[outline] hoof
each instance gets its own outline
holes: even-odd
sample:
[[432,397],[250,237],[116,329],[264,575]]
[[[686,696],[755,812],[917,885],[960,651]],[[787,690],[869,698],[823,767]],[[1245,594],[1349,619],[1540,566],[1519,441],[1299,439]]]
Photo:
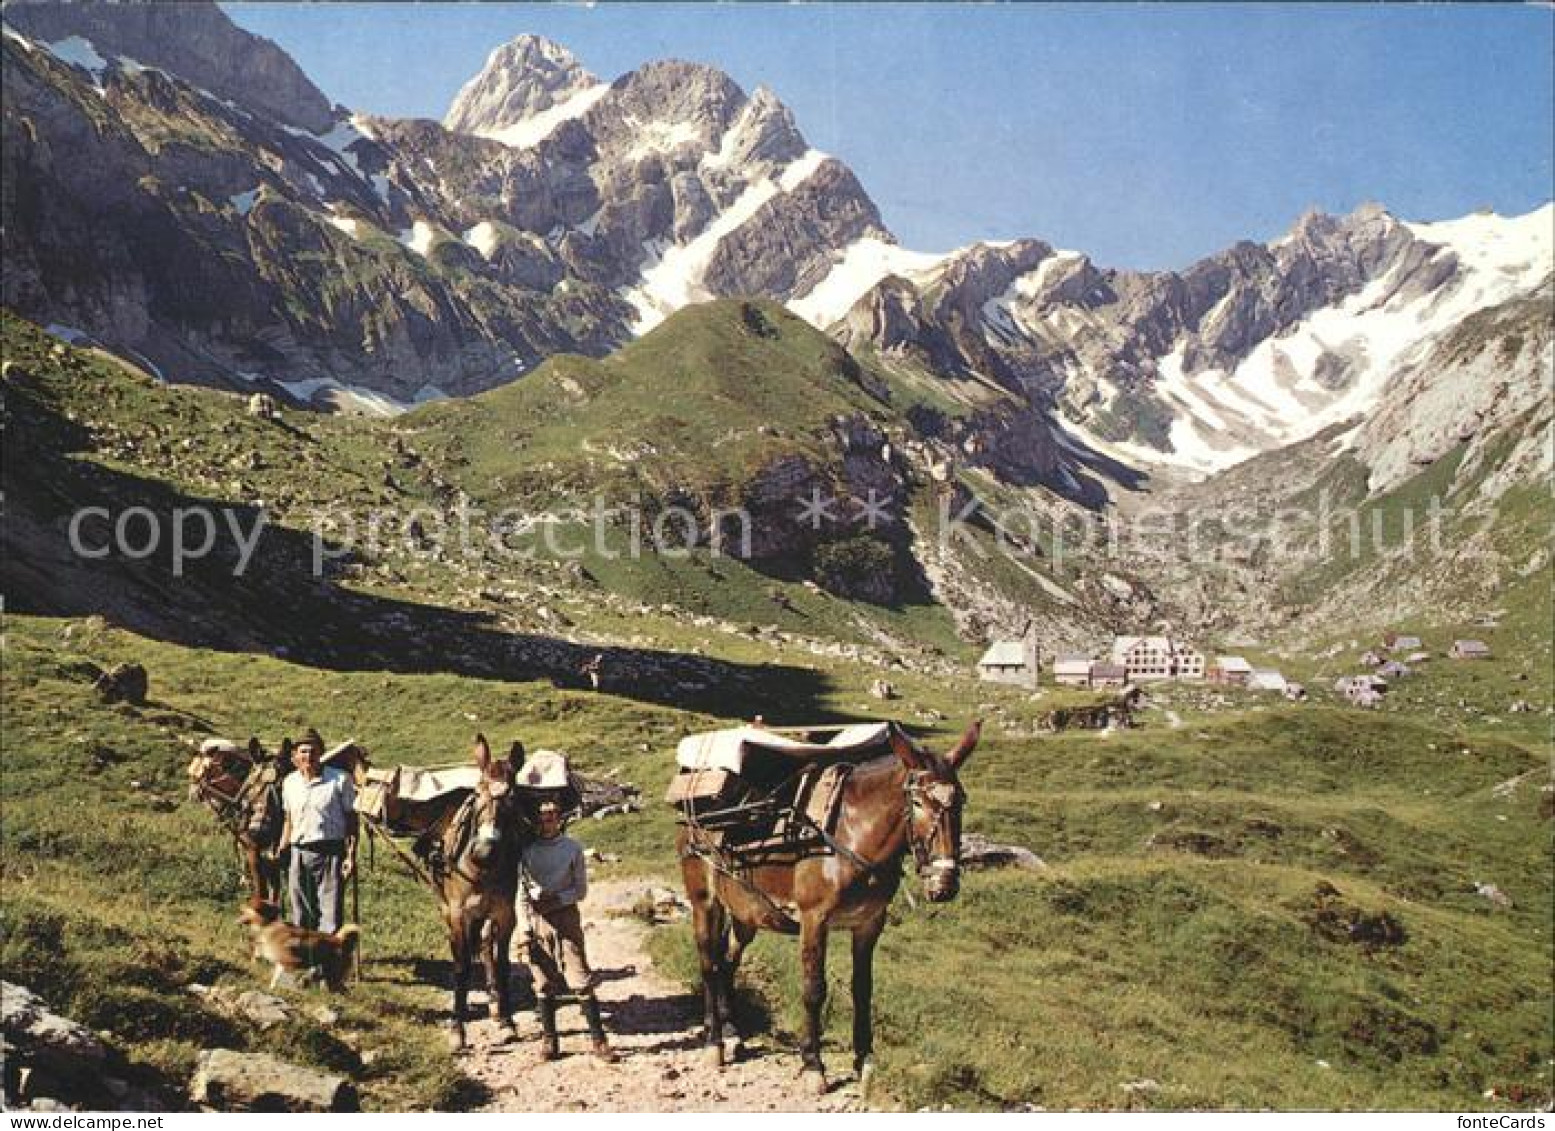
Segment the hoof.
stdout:
[[811,1095],[817,1097],[825,1095],[828,1090],[828,1085],[823,1072],[815,1069],[805,1069],[801,1074],[801,1087]]
[[874,1080],[875,1072],[873,1061],[865,1061],[857,1067],[858,1088],[861,1098],[867,1099]]
[[736,1028],[731,1024],[726,1023],[723,1027],[721,1044],[724,1051],[726,1062],[733,1062],[738,1060],[744,1055],[744,1048],[742,1039]]
[[721,1043],[705,1045],[702,1056],[703,1066],[709,1068],[721,1068],[724,1064],[724,1050]]

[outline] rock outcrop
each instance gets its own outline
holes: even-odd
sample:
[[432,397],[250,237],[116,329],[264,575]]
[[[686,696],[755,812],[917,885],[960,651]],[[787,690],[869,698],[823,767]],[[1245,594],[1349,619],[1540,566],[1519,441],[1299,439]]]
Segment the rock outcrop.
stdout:
[[130,58],[143,65],[167,70],[219,96],[259,111],[283,123],[319,134],[334,126],[331,103],[288,55],[274,43],[236,27],[212,0],[189,0],[173,5],[144,0],[115,3],[62,3],[57,0],[16,0],[6,6],[6,22],[24,34],[49,43],[75,36],[88,40],[97,51]]
[[0,981],[0,1061],[3,1065],[3,1093],[6,1107],[39,1110],[165,1110],[158,1097],[125,1082],[126,1067],[121,1056],[87,1027],[54,1012],[44,1000],[23,986]]
[[352,1112],[360,1109],[355,1087],[343,1077],[288,1063],[268,1054],[248,1054],[226,1049],[212,1049],[200,1052],[197,1070],[190,1084],[189,1095],[194,1103],[208,1110],[235,1112]]

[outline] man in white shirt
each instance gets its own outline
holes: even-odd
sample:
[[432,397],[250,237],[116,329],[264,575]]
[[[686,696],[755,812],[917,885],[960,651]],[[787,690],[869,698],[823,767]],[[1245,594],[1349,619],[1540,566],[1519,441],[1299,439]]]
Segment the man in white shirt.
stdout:
[[316,730],[310,729],[293,750],[295,772],[284,778],[281,795],[286,819],[281,844],[290,848],[288,887],[292,925],[334,934],[343,925],[344,881],[353,869],[358,828],[353,779],[343,770],[322,766],[323,742]]

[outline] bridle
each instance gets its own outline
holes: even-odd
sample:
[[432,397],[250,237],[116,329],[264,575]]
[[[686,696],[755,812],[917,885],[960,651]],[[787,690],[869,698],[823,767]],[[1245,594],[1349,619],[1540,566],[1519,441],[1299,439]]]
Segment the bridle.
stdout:
[[[199,755],[205,761],[200,774],[193,779],[192,788],[198,799],[212,808],[220,821],[229,826],[234,833],[257,783],[255,771],[258,762],[245,752],[233,755],[233,759],[247,765],[247,773],[241,779],[229,768],[230,763],[210,755]],[[234,783],[230,791],[225,791],[216,784],[218,777]]]
[[[488,778],[452,813],[439,845],[443,862],[449,874],[458,876],[469,883],[478,885],[484,868],[477,865],[473,873],[465,867],[465,859],[474,843],[489,839],[500,844],[503,838],[503,800],[513,789],[508,782]],[[491,820],[482,819],[489,811]]]
[[[903,785],[905,834],[908,847],[913,857],[917,876],[926,881],[937,874],[958,872],[960,865],[956,856],[933,856],[932,843],[965,795],[958,782],[941,778],[931,770],[909,769]],[[835,835],[821,829],[822,838],[830,849],[866,872],[872,872],[881,866],[881,862],[871,862],[842,843]],[[920,809],[932,812],[934,829],[926,839],[917,835],[915,818]]]
[[[909,770],[903,786],[907,842],[914,858],[916,871],[921,879],[927,880],[938,874],[956,872],[960,866],[956,856],[933,856],[932,842],[941,832],[948,832],[944,826],[952,818],[958,804],[964,797],[964,792],[957,781],[943,779],[930,770]],[[920,810],[926,811],[933,817],[933,830],[926,839],[918,835],[916,816]]]

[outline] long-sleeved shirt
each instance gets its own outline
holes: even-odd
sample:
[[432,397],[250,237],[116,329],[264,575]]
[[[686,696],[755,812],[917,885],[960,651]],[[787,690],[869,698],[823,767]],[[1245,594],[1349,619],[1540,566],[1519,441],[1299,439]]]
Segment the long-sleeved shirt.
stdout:
[[355,788],[351,776],[343,771],[332,767],[323,767],[320,777],[310,781],[299,771],[288,775],[282,782],[282,799],[287,819],[290,824],[290,844],[299,845],[317,842],[342,840],[351,835],[355,800]]
[[521,855],[528,897],[542,910],[580,903],[587,895],[587,871],[582,847],[567,835],[559,835],[550,839],[538,838],[525,847]]

